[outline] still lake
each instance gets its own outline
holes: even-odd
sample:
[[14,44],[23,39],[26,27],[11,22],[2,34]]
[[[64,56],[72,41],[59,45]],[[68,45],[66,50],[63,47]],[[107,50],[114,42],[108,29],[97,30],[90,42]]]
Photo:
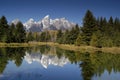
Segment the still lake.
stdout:
[[103,53],[103,52],[98,51],[93,53],[85,52],[77,52],[73,51],[65,50],[59,48],[47,46],[37,46],[39,47],[21,48],[23,47],[17,48],[0,48],[0,80],[120,80],[120,54]]

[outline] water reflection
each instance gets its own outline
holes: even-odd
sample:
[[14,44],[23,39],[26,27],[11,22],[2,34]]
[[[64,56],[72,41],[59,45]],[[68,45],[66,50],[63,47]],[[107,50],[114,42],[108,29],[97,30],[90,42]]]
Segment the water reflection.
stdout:
[[26,52],[26,55],[24,57],[25,60],[30,64],[35,61],[36,61],[41,64],[44,68],[46,68],[50,65],[60,66],[63,67],[66,63],[67,65],[68,59],[63,56],[60,58],[57,57],[57,56],[50,54],[46,54],[34,53],[30,53]]
[[[90,53],[86,52],[82,53],[83,52],[77,52],[60,49],[55,47],[45,46],[38,46],[40,47],[22,48],[0,48],[0,80],[15,80],[19,78],[19,80],[45,80],[56,79],[67,80],[65,79],[74,80],[99,80],[97,79],[106,80],[115,80],[113,79],[119,80],[120,73],[120,54],[118,54],[104,53],[99,51],[94,53]],[[10,76],[4,77],[4,75],[10,75]],[[13,68],[13,70],[11,70],[11,65]],[[14,65],[15,63],[16,67],[12,65]],[[11,78],[9,77],[12,76],[14,76]]]
[[14,61],[15,64],[17,64],[15,65],[19,67],[21,64],[25,54],[25,48],[0,48],[0,73],[2,73],[3,72],[5,68],[8,63],[8,61]]

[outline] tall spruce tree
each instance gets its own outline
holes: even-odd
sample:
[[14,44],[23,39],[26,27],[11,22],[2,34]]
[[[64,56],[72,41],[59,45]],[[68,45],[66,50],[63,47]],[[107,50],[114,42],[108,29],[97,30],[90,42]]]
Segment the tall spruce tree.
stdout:
[[70,32],[70,37],[68,37],[69,39],[69,44],[74,44],[80,32],[80,30],[78,24],[76,24],[76,26],[72,28],[72,30]]
[[46,42],[50,41],[51,37],[48,31],[45,31],[41,33],[40,36],[40,41],[42,42]]
[[16,25],[16,39],[18,43],[22,43],[25,42],[26,38],[26,33],[22,23],[20,22],[19,21]]
[[9,28],[9,35],[11,36],[8,36],[8,43],[12,42],[16,42],[16,28],[14,24],[12,23]]
[[118,31],[120,31],[120,22],[119,18],[116,17],[114,21],[114,29]]
[[101,17],[99,22],[99,26],[97,27],[100,27],[101,32],[103,32],[104,33],[106,29],[107,23],[107,22],[106,18]]
[[7,20],[5,16],[2,16],[0,20],[0,42],[7,42],[9,29],[9,25],[7,24]]
[[96,47],[101,48],[102,46],[102,35],[100,30],[96,31],[98,32],[93,33],[91,41],[90,40],[90,45]]
[[59,43],[62,43],[62,39],[61,39],[63,35],[61,28],[60,30],[58,30],[57,36],[57,40],[55,40]]
[[80,44],[84,44],[82,40],[81,34],[79,34],[75,42],[75,45],[80,46],[82,45]]
[[88,10],[85,15],[83,21],[83,26],[81,30],[82,30],[82,36],[81,34],[82,38],[82,42],[83,40],[87,46],[88,44],[89,46],[90,42],[93,32],[97,31],[96,20],[96,18],[95,18],[90,10]]
[[27,41],[33,41],[34,40],[33,33],[30,31],[27,36]]

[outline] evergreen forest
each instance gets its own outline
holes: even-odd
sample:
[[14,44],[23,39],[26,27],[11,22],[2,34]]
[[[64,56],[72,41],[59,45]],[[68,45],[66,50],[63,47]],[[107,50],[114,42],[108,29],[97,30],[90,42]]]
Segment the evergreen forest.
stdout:
[[83,17],[82,26],[81,26],[77,24],[69,30],[59,30],[57,31],[55,30],[39,32],[29,32],[25,31],[25,29],[21,21],[16,24],[10,23],[12,24],[8,24],[7,20],[5,16],[2,16],[0,19],[0,43],[23,43],[32,41],[39,42],[56,42],[60,44],[73,44],[77,46],[81,46],[84,45],[98,47],[98,48],[105,47],[120,47],[120,19],[116,17],[117,18],[113,18],[112,16],[108,19],[105,18],[107,17],[95,17],[91,11],[89,10],[87,10],[85,16]]

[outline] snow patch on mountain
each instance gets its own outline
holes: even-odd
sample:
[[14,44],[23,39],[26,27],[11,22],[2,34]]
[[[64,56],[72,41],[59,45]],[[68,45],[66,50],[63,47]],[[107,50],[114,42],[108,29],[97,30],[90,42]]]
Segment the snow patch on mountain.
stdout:
[[48,15],[46,16],[41,20],[37,22],[33,20],[35,19],[32,19],[32,18],[28,20],[28,21],[24,23],[24,26],[27,31],[31,31],[35,32],[47,30],[59,30],[59,29],[63,30],[70,29],[75,26],[75,23],[70,22],[64,18],[57,19],[59,18],[54,19],[50,19],[50,16]]
[[20,23],[20,20],[18,19],[16,19],[11,22],[12,23],[16,25],[19,21]]

